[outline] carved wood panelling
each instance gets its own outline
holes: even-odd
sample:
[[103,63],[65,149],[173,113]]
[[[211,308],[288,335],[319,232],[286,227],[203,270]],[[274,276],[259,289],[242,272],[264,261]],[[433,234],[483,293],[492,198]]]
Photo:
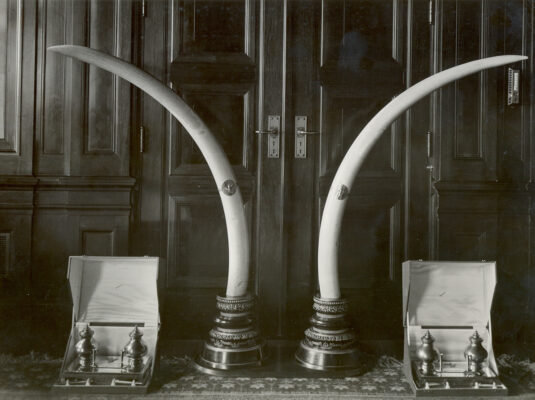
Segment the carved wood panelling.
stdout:
[[[255,0],[230,1],[168,0],[168,83],[205,122],[219,141],[235,170],[245,202],[249,201],[252,194],[254,163],[254,132],[256,90],[255,39]],[[212,176],[200,151],[189,135],[176,120],[170,117],[167,121],[168,145],[166,178],[167,216],[167,287],[173,289],[202,288],[209,291],[225,288],[228,268],[228,249],[226,227],[222,207]]]
[[42,174],[93,175],[128,175],[130,123],[130,85],[111,74],[95,67],[89,66],[57,54],[45,52],[47,47],[60,44],[77,44],[92,47],[130,62],[131,56],[132,2],[94,0],[86,2],[55,1],[41,0],[39,4],[37,99],[36,127],[38,148],[37,170]]
[[[493,324],[497,341],[512,340],[529,337],[533,326],[533,315],[524,308],[533,298],[533,290],[524,283],[531,279],[533,262],[530,258],[532,221],[530,201],[532,189],[528,183],[529,146],[532,142],[529,136],[531,117],[524,106],[506,106],[505,66],[465,78],[442,89],[432,110],[435,130],[438,134],[435,150],[438,182],[434,184],[434,193],[430,207],[435,211],[430,217],[430,231],[433,235],[430,257],[446,260],[496,260],[498,269],[497,285],[493,307]],[[437,5],[439,17],[434,27],[435,49],[434,65],[437,71],[474,59],[501,54],[530,54],[533,45],[532,6],[525,2],[438,1]],[[531,79],[524,63],[518,63],[510,67],[522,69],[522,83],[523,102],[532,102],[533,90],[529,83]]]
[[[440,149],[441,161],[440,178],[447,180],[496,180],[497,169],[496,150],[498,101],[496,88],[499,69],[491,69],[462,79],[443,88],[440,92],[435,123],[437,132],[440,138]],[[470,0],[468,1],[450,1],[438,2],[442,16],[436,23],[437,47],[437,72],[459,64],[497,54],[495,35],[499,27],[499,14],[492,3]]]
[[180,27],[181,33],[179,37],[180,55],[198,55],[204,53],[244,53],[249,54],[251,49],[250,44],[252,36],[249,27],[251,16],[251,1],[219,1],[187,0],[180,1],[181,15]]
[[339,264],[341,285],[343,289],[356,289],[376,287],[384,285],[399,278],[400,253],[399,228],[399,201],[392,205],[376,202],[375,206],[362,207],[355,202],[346,209],[346,221],[351,222],[343,224],[340,246],[340,253]]
[[[225,220],[219,196],[213,194],[205,195],[194,194],[196,195],[180,196],[174,195],[169,197],[168,240],[167,247],[167,286],[183,288],[217,288],[222,290],[226,287],[228,268],[228,243]],[[250,204],[246,203],[246,213],[250,215]]]
[[69,255],[84,255],[123,256],[129,255],[129,236],[130,218],[132,210],[131,193],[135,180],[127,177],[44,177],[36,181],[34,202],[35,206],[34,227],[32,246],[32,262],[36,267],[31,272],[38,283],[34,289],[38,299],[46,298],[50,301],[64,301],[69,296],[65,276]]
[[[324,0],[323,5],[323,25],[321,69],[320,74],[322,97],[320,112],[322,116],[321,159],[320,172],[321,176],[334,172],[356,136],[374,114],[395,95],[402,90],[403,32],[398,25],[404,13],[399,1],[354,1]],[[398,174],[400,165],[400,125],[396,123],[391,127],[391,135],[385,134],[375,146],[365,163],[361,175],[371,175]]]
[[[342,97],[334,88],[327,86],[323,92],[323,109],[327,111],[323,115],[323,130],[325,136],[323,149],[327,157],[327,171],[334,173],[351,145],[356,138],[358,134],[367,123],[387,102],[376,102],[365,96],[361,98],[349,97]],[[399,127],[395,126],[380,138],[367,158],[359,176],[393,176],[399,174],[401,145]],[[355,97],[363,93],[355,93]]]
[[31,174],[33,135],[33,114],[34,96],[33,92],[34,80],[34,55],[32,45],[34,41],[35,29],[34,23],[36,10],[33,2],[27,3],[21,0],[5,0],[0,7],[0,170],[0,174],[16,174],[20,175]]
[[496,339],[501,340],[508,337],[517,337],[521,329],[525,329],[527,317],[523,307],[528,301],[530,289],[526,287],[525,283],[529,276],[529,227],[530,215],[529,194],[511,190],[510,185],[500,184],[448,184],[438,184],[438,190],[440,202],[436,220],[437,250],[436,259],[461,261],[474,260],[491,260],[497,262],[497,285],[493,307],[493,325],[496,330]]
[[90,231],[82,230],[82,253],[85,255],[89,255],[112,256],[114,252],[113,251],[113,241],[114,231]]
[[[403,22],[405,9],[401,1],[350,1],[324,0],[322,11],[322,38],[320,80],[321,89],[320,118],[321,123],[319,180],[320,211],[317,221],[319,226],[322,204],[330,186],[330,182],[342,159],[359,133],[374,115],[398,93],[403,90],[404,38]],[[339,253],[340,281],[344,295],[350,300],[352,317],[362,339],[382,337],[394,338],[397,334],[393,327],[400,318],[387,303],[400,294],[399,268],[401,261],[403,240],[401,227],[403,200],[403,169],[402,138],[404,126],[400,119],[385,132],[371,151],[357,177],[343,219]],[[365,319],[366,324],[358,324]]]
[[68,67],[73,63],[63,56],[53,53],[47,53],[46,49],[51,45],[73,43],[73,37],[74,33],[68,22],[73,16],[72,2],[62,1],[51,1],[41,0],[39,4],[37,66],[38,70],[36,89],[36,116],[37,170],[41,173],[64,173],[65,169],[70,170],[65,165],[69,158],[70,153],[68,137],[72,128],[68,124],[67,116],[71,113],[71,105],[67,98],[71,92],[72,70]]
[[[228,87],[222,90],[205,87],[195,90],[181,91],[182,97],[199,115],[207,124],[218,140],[232,165],[240,166],[246,169],[251,162],[251,157],[253,122],[254,89],[249,86],[240,85],[236,87]],[[179,175],[190,174],[196,171],[206,171],[204,157],[193,140],[181,125],[176,124],[178,129],[174,130],[170,139],[171,149],[170,159],[171,169],[171,175]]]
[[0,277],[3,277],[7,276],[11,267],[11,232],[0,232]]
[[81,254],[87,255],[104,256],[128,255],[128,224],[125,216],[100,215],[91,214],[85,215],[82,213],[79,218],[79,245],[81,250]]
[[[255,89],[256,76],[254,35],[255,31],[255,3],[250,0],[216,2],[192,0],[184,1],[170,0],[170,32],[169,47],[171,84],[191,107],[205,120],[222,145],[232,164],[249,169],[253,163],[252,156]],[[209,174],[202,155],[187,133],[174,121],[170,121],[171,148],[170,167],[171,175],[196,173]]]
[[22,102],[21,96],[22,84],[22,74],[23,70],[22,61],[23,29],[23,5],[22,0],[15,1],[11,0],[9,1],[4,1],[0,7],[0,129],[0,153],[18,153],[20,149],[21,121],[20,122]]
[[[33,231],[32,226],[32,218],[33,210],[23,207],[16,209],[16,203],[9,204],[5,202],[6,198],[5,193],[0,192],[0,196],[2,196],[4,201],[0,206],[0,262],[1,266],[0,275],[0,285],[2,288],[0,296],[0,303],[2,302],[24,297],[29,293],[31,272],[31,251],[32,235]],[[23,203],[28,192],[24,189],[20,187],[16,189],[20,194],[21,199]],[[31,190],[29,195],[31,198]]]
[[225,288],[228,269],[228,243],[223,210],[218,196],[198,196],[176,197],[169,198],[168,241],[167,249],[168,259],[168,271],[167,276],[168,286],[189,287],[210,287]]
[[[128,175],[129,144],[132,131],[130,124],[130,95],[131,89],[129,84],[113,75],[92,66],[86,67],[83,97],[83,141],[74,148],[81,151],[79,164],[73,163],[73,169],[78,169],[82,175]],[[131,45],[132,3],[117,0],[111,1],[93,0],[88,3],[87,16],[88,22],[86,40],[89,47],[94,48],[128,61],[131,59]]]

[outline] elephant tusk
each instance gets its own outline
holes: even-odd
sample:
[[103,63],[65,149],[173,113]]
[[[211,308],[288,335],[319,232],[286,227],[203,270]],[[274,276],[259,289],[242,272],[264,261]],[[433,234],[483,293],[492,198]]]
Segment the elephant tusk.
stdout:
[[133,65],[120,59],[83,46],[62,45],[49,47],[48,50],[62,54],[96,66],[114,74],[136,86],[152,97],[171,113],[184,127],[191,136],[204,156],[216,182],[224,210],[228,237],[229,253],[229,267],[226,296],[245,296],[247,289],[249,270],[249,236],[242,198],[235,175],[228,159],[220,145],[203,121],[199,117],[177,94],[157,79]]
[[340,299],[340,291],[338,273],[338,245],[343,215],[348,196],[355,178],[367,155],[381,135],[399,116],[415,103],[435,90],[453,81],[474,73],[487,69],[524,60],[529,57],[514,55],[506,55],[487,58],[462,64],[438,73],[421,81],[403,92],[386,105],[363,129],[350,147],[338,169],[331,185],[325,205],[320,228],[318,254],[318,278],[321,298],[328,299]]

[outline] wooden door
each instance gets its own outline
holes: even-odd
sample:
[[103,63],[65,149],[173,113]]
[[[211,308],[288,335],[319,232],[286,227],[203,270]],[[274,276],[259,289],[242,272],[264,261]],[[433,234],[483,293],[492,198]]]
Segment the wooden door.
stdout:
[[[294,127],[288,144],[291,152],[288,158],[289,168],[286,235],[288,279],[286,283],[288,297],[287,334],[301,337],[312,311],[311,300],[316,288],[317,240],[321,215],[331,181],[344,155],[360,131],[381,107],[403,89],[403,82],[406,9],[402,1],[351,1],[325,0],[312,9],[309,2],[290,2],[291,20],[290,48],[295,53],[291,55],[291,98],[288,110],[292,123],[295,116],[308,116],[308,130],[320,132],[307,138],[307,159],[294,158]],[[392,305],[400,302],[400,272],[403,245],[402,216],[404,200],[403,137],[404,127],[402,118],[384,135],[373,149],[357,179],[345,212],[339,249],[339,265],[342,293],[350,302],[354,324],[362,340],[392,338],[401,335],[400,308]]]
[[[316,250],[320,216],[331,178],[349,145],[373,114],[403,87],[405,6],[401,0],[353,1],[332,0],[316,1],[186,1],[172,0],[166,3],[148,1],[144,25],[144,68],[164,80],[190,104],[217,134],[236,171],[245,199],[251,229],[252,271],[250,289],[258,294],[261,329],[267,337],[301,338],[312,310],[311,303],[316,287]],[[144,134],[137,241],[134,247],[141,254],[159,254],[167,260],[160,274],[165,301],[164,318],[173,324],[168,337],[197,339],[211,328],[216,294],[224,290],[227,271],[227,243],[223,216],[216,188],[200,153],[186,133],[151,100],[142,98]],[[344,294],[351,299],[355,318],[370,320],[372,324],[359,324],[366,338],[377,332],[390,337],[392,328],[399,320],[399,309],[390,305],[400,296],[399,269],[401,264],[403,193],[403,124],[397,122],[375,148],[362,173],[344,219],[340,264]],[[308,130],[321,132],[308,137],[306,158],[295,158],[295,116],[307,116]],[[279,157],[269,157],[267,135],[255,135],[254,130],[266,130],[269,116],[280,117]],[[380,309],[380,318],[372,317]]]
[[[58,356],[64,352],[65,336],[71,323],[72,303],[66,278],[69,255],[99,255],[128,256],[131,207],[131,194],[135,181],[130,175],[131,89],[128,83],[106,72],[47,50],[49,46],[69,44],[88,46],[130,61],[135,61],[131,51],[137,40],[132,27],[135,5],[130,1],[89,0],[85,1],[53,0],[26,1],[20,0],[7,0],[0,3],[0,196],[0,320],[6,321],[0,334],[8,338],[2,351],[27,352],[30,341],[35,351],[49,351]],[[37,331],[40,337],[30,339],[29,333]],[[52,321],[43,325],[42,320]]]
[[[196,145],[179,123],[167,114],[150,98],[142,97],[141,102],[143,133],[144,137],[139,169],[142,184],[139,197],[135,251],[139,254],[161,255],[162,259],[160,277],[164,320],[169,322],[166,332],[171,338],[198,339],[209,332],[215,310],[215,296],[225,292],[228,268],[228,251],[226,228],[219,194],[205,160]],[[207,124],[220,142],[232,165],[238,179],[252,231],[256,161],[255,127],[257,90],[257,52],[256,31],[257,3],[251,0],[237,1],[174,1],[147,2],[144,19],[143,67],[164,81],[184,99]]]
[[[316,288],[316,255],[318,230],[323,204],[332,178],[346,150],[366,122],[398,92],[433,73],[469,60],[506,53],[533,54],[532,4],[525,1],[383,0],[253,1],[171,1],[149,3],[145,21],[144,66],[183,95],[214,128],[229,155],[244,189],[251,229],[252,271],[251,289],[258,295],[261,326],[267,337],[301,338],[311,312],[311,300]],[[534,93],[527,73],[522,83],[521,105],[507,106],[505,98],[505,67],[471,76],[448,86],[415,105],[386,132],[371,153],[358,177],[344,217],[340,247],[341,289],[351,303],[352,314],[361,339],[390,339],[402,337],[399,268],[403,259],[497,259],[500,270],[498,293],[505,293],[495,309],[504,309],[511,303],[520,311],[501,322],[533,320],[529,306],[534,296],[525,284],[531,275],[531,245],[532,160],[530,100]],[[172,332],[174,336],[196,338],[210,327],[215,293],[224,288],[226,272],[226,241],[221,210],[211,177],[191,142],[157,105],[143,98],[143,118],[148,134],[143,160],[138,242],[139,251],[168,258],[162,276],[168,301],[165,311],[168,318],[185,322]],[[266,136],[255,136],[254,130],[266,130],[269,115],[280,116],[280,157],[268,158]],[[295,116],[307,116],[308,130],[320,132],[307,138],[307,158],[295,158]],[[519,324],[513,335],[529,331],[527,324]],[[507,296],[509,288],[520,288],[519,296]]]
[[[433,194],[431,200],[430,257],[444,260],[496,260],[498,271],[493,320],[494,336],[498,341],[528,340],[533,331],[533,306],[534,290],[528,283],[533,276],[532,257],[533,242],[530,237],[532,231],[533,165],[532,150],[533,114],[528,111],[532,109],[533,87],[529,73],[533,71],[533,3],[520,1],[436,1],[435,20],[432,28],[433,54],[431,58],[433,69],[437,71],[469,60],[503,54],[522,54],[530,56],[529,61],[490,70],[465,78],[447,86],[433,96],[431,106],[431,128],[434,144],[431,158]],[[521,71],[520,83],[521,97],[519,104],[507,104],[507,75],[509,67]]]

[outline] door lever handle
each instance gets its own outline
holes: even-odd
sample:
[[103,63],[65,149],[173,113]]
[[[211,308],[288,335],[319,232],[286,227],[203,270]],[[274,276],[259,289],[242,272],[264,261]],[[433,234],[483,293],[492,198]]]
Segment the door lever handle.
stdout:
[[307,131],[307,116],[295,116],[295,122],[294,126],[295,132],[295,150],[294,157],[299,159],[303,159],[307,157],[307,149],[306,151],[307,143],[307,136],[321,133],[317,131]]
[[279,158],[280,122],[280,116],[274,115],[268,115],[268,121],[266,130],[256,130],[255,132],[260,135],[268,134],[268,138],[267,142],[268,146],[268,151],[267,158]]
[[278,134],[278,130],[276,129],[272,129],[270,130],[256,130],[255,132],[258,134],[269,134],[276,135]]
[[520,70],[516,69],[508,68],[508,72],[507,95],[507,105],[511,106],[512,105],[520,103],[519,96],[520,98]]
[[300,129],[298,130],[296,130],[296,135],[300,137],[308,135],[319,134],[319,132],[315,131],[307,131]]

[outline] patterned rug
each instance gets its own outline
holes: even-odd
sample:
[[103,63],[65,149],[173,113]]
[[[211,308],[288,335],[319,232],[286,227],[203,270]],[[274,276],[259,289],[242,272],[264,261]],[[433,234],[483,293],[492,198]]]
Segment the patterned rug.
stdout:
[[[278,377],[274,376],[256,377],[225,377],[204,375],[192,369],[187,358],[167,358],[161,360],[159,370],[154,379],[154,384],[147,397],[158,398],[196,398],[226,399],[266,397],[280,399],[320,398],[325,399],[345,397],[358,398],[409,398],[413,396],[410,387],[403,374],[400,362],[388,357],[381,357],[370,371],[359,377],[331,378],[313,377]],[[50,393],[50,388],[58,377],[62,360],[31,354],[23,357],[0,356],[0,398],[13,399],[40,398],[44,397],[74,399],[84,397],[79,395],[60,396]],[[521,398],[535,398],[535,363],[502,354],[498,359],[502,376],[514,396]],[[132,399],[144,397],[137,395],[116,395],[112,398],[123,398]],[[90,395],[89,398],[107,399],[112,397],[104,395]]]

